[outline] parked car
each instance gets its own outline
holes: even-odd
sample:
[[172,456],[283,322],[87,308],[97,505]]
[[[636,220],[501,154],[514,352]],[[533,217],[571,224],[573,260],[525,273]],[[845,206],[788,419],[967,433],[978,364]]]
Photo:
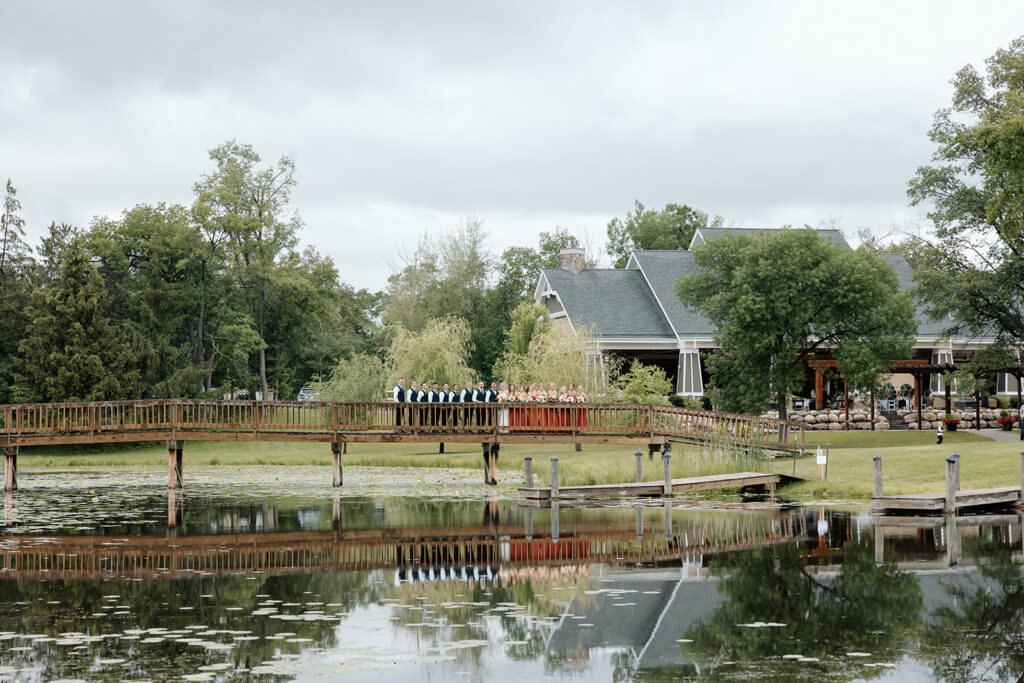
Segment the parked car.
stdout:
[[305,386],[300,389],[297,398],[298,401],[315,401],[319,400],[320,392],[316,387],[310,386]]

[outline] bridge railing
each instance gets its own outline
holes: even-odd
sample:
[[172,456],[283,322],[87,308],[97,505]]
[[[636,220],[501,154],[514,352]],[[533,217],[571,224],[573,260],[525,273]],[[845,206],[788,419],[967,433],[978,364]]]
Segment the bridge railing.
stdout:
[[159,399],[139,401],[0,405],[0,436],[10,439],[20,436],[163,432],[214,432],[409,433],[426,435],[456,433],[505,435],[509,434],[620,435],[717,440],[744,443],[787,445],[793,435],[803,444],[803,425],[758,417],[672,407],[629,404],[482,404],[478,403],[412,404],[277,401],[224,401]]

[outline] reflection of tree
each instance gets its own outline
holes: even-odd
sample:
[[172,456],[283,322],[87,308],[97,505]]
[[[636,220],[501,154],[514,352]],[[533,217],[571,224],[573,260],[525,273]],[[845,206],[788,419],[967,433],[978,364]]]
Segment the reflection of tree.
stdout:
[[1024,573],[1007,552],[997,555],[975,575],[957,574],[943,584],[954,606],[941,606],[931,614],[932,621],[925,630],[921,650],[922,658],[931,664],[933,677],[944,681],[1019,680],[1024,679]]
[[[689,630],[685,637],[694,641],[682,646],[696,661],[704,661],[723,676],[735,675],[737,666],[765,667],[764,659],[792,653],[822,659],[812,665],[780,659],[779,666],[792,669],[774,672],[778,675],[811,679],[820,679],[824,668],[832,675],[862,677],[871,673],[861,663],[897,658],[919,625],[922,600],[919,586],[911,574],[899,571],[891,564],[877,567],[868,548],[855,546],[847,552],[838,575],[831,579],[808,573],[800,545],[788,543],[727,557],[712,565],[712,571],[722,579],[718,589],[728,600],[703,623]],[[776,622],[786,626],[753,628],[741,625],[759,622]],[[871,653],[867,660],[848,658],[845,653],[853,651]]]

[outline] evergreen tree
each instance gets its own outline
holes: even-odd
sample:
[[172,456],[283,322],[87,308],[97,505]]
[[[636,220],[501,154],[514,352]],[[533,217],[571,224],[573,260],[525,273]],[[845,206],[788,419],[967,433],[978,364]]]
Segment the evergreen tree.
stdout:
[[138,372],[132,370],[135,360],[127,339],[114,328],[104,314],[108,300],[104,282],[96,267],[89,262],[86,250],[79,239],[67,245],[55,282],[37,292],[25,336],[19,344],[19,356],[16,361],[14,395],[18,401],[85,401],[125,399],[134,395]]

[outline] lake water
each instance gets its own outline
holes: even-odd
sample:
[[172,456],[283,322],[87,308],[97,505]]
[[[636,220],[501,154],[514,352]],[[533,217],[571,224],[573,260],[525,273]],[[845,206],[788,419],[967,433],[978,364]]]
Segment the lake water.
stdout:
[[165,469],[22,471],[19,493],[4,495],[0,547],[0,680],[340,680],[526,681],[543,677],[604,681],[719,680],[1009,680],[1024,675],[1024,583],[1020,514],[926,520],[876,519],[858,505],[786,506],[734,496],[622,502],[599,508],[532,509],[518,506],[513,485],[485,488],[475,471],[348,468],[343,489],[331,489],[328,467],[186,467],[186,490],[168,494]]

